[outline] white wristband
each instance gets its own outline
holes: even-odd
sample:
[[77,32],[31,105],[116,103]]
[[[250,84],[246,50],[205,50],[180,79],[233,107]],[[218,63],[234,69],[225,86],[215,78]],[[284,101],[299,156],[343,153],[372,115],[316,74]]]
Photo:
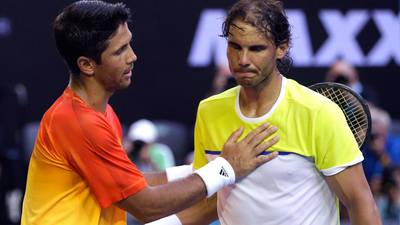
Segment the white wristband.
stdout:
[[189,165],[184,165],[172,167],[166,168],[166,173],[168,182],[170,182],[178,180],[186,177],[192,174],[193,172],[193,168],[191,164]]
[[169,216],[168,216],[157,220],[149,223],[144,224],[146,225],[182,225],[182,224],[178,217],[174,214]]
[[235,182],[235,173],[232,167],[227,160],[222,157],[218,157],[207,164],[194,172],[201,177],[205,184],[207,189],[207,197],[211,197],[215,193],[222,188]]

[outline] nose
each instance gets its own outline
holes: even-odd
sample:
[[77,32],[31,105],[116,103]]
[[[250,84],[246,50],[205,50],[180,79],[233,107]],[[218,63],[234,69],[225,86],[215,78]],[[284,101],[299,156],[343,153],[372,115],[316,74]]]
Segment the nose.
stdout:
[[137,61],[137,57],[131,46],[129,44],[129,50],[128,59],[127,57],[128,64],[129,64],[133,63]]
[[250,63],[247,51],[244,50],[239,53],[239,57],[238,64],[242,67],[246,67],[250,65]]

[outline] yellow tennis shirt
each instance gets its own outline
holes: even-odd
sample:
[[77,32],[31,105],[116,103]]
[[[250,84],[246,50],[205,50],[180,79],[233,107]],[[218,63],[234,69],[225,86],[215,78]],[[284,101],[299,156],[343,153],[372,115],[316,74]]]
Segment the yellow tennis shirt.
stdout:
[[339,225],[339,216],[336,196],[329,188],[323,177],[333,175],[363,160],[363,156],[340,108],[330,100],[292,80],[283,77],[281,90],[277,101],[269,112],[257,118],[249,118],[242,114],[239,105],[240,86],[233,88],[204,100],[199,104],[195,129],[195,145],[194,168],[198,169],[220,154],[224,144],[233,131],[243,125],[244,131],[240,139],[247,135],[250,131],[263,123],[267,122],[278,127],[277,135],[281,138],[279,142],[266,151],[279,151],[279,157],[261,166],[245,178],[230,186],[226,187],[218,192],[218,211],[221,223],[230,225],[243,224],[271,225],[275,224],[286,225],[300,224],[305,225]]

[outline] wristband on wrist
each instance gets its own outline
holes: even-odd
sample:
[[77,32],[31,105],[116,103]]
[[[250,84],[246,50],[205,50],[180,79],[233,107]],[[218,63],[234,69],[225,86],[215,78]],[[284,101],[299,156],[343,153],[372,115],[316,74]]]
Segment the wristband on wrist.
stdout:
[[193,173],[193,169],[192,164],[188,165],[184,165],[172,167],[166,168],[166,173],[168,182],[170,182],[178,180],[186,177],[192,174]]
[[207,191],[207,197],[211,197],[215,193],[222,188],[235,182],[235,173],[232,167],[227,160],[222,157],[218,157],[206,165],[199,169],[194,172],[199,175],[202,179],[205,184]]
[[169,216],[168,216],[157,220],[149,223],[144,224],[146,225],[182,225],[182,224],[178,217],[174,214]]

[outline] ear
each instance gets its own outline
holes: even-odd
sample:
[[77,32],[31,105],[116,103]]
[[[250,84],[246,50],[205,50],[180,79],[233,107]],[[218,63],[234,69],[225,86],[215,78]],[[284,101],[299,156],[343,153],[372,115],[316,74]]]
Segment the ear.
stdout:
[[287,54],[288,50],[289,47],[287,42],[282,44],[281,44],[277,47],[276,54],[277,59],[281,59]]
[[92,76],[90,75],[94,75],[95,67],[96,63],[91,59],[87,57],[83,56],[79,56],[77,60],[78,67],[79,67],[82,74]]

